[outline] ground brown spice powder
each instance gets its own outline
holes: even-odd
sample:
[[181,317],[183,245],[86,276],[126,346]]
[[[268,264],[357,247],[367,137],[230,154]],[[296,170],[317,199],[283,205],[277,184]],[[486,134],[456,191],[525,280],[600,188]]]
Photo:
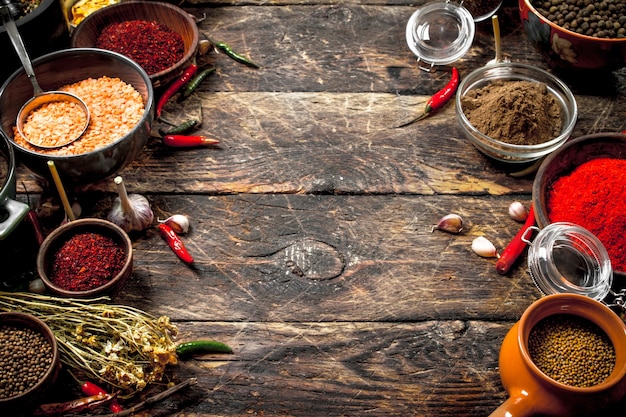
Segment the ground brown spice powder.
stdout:
[[470,91],[462,100],[462,106],[464,113],[472,125],[482,133],[490,137],[506,143],[520,145],[533,145],[546,142],[558,136],[562,128],[562,118],[560,105],[556,98],[548,90],[546,84],[528,81],[517,80],[513,81],[495,81],[483,87]]

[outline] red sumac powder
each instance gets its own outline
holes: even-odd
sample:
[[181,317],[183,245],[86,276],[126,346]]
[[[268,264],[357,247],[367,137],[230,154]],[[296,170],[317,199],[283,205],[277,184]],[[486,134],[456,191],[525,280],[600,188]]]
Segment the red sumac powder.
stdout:
[[135,61],[150,75],[165,70],[180,60],[184,55],[184,41],[181,35],[163,24],[154,21],[138,20],[128,20],[106,26],[99,35],[94,46],[98,48],[105,49],[120,53]]
[[126,258],[123,249],[111,238],[95,233],[88,232],[77,234],[64,243],[54,255],[50,275],[51,282],[61,288],[72,291],[83,291],[92,289],[106,284],[122,270]]
[[548,215],[551,222],[571,222],[587,229],[599,239],[608,251],[613,270],[622,272],[626,272],[626,159],[606,158],[596,158],[582,164],[575,169],[568,175],[562,176],[554,182],[548,191],[547,203]]

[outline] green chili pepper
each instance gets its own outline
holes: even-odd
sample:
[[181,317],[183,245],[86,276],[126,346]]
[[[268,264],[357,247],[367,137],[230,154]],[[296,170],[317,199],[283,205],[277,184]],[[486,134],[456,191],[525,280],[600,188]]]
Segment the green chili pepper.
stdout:
[[207,68],[203,70],[198,73],[186,84],[180,97],[180,101],[181,101],[189,97],[197,88],[202,81],[215,71],[215,67],[210,67],[212,68]]
[[177,355],[181,357],[186,357],[198,354],[213,353],[232,353],[233,351],[231,347],[224,343],[213,340],[197,340],[179,344],[176,348]]
[[255,68],[259,68],[261,67],[249,59],[239,54],[232,49],[229,45],[224,42],[218,42],[211,40],[209,41],[216,47],[226,53],[227,56],[238,62],[251,67]]
[[199,125],[200,121],[195,119],[191,119],[176,126],[168,130],[162,128],[158,129],[161,136],[181,134],[185,134],[189,132],[194,128]]

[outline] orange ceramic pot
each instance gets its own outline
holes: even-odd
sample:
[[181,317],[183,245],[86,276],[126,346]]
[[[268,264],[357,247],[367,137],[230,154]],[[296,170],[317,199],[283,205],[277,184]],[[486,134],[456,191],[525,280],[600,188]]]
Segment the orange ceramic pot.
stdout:
[[[514,417],[537,415],[570,416],[593,415],[621,400],[626,393],[626,327],[618,315],[600,302],[582,295],[565,293],[545,296],[532,304],[523,314],[519,322],[512,327],[505,337],[501,347],[499,365],[502,382],[509,395],[508,399],[490,415],[493,417],[505,416]],[[558,314],[568,314],[580,316],[596,324],[606,333],[615,348],[616,362],[612,374],[600,384],[590,387],[575,387],[560,383],[544,374],[532,361],[528,348],[528,339],[533,326],[546,317]]]

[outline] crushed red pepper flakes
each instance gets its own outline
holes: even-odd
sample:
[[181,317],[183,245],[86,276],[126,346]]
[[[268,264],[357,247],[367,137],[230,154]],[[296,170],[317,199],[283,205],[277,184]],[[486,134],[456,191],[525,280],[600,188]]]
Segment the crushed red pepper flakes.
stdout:
[[129,20],[110,24],[103,29],[96,40],[96,47],[120,53],[130,58],[136,62],[150,75],[160,72],[172,66],[183,58],[185,50],[184,41],[181,35],[167,26],[156,21],[136,20]]
[[126,256],[123,250],[112,238],[95,233],[88,232],[77,234],[64,243],[54,255],[50,275],[51,282],[58,287],[71,291],[83,291],[93,289],[106,284],[122,270],[125,263]]

